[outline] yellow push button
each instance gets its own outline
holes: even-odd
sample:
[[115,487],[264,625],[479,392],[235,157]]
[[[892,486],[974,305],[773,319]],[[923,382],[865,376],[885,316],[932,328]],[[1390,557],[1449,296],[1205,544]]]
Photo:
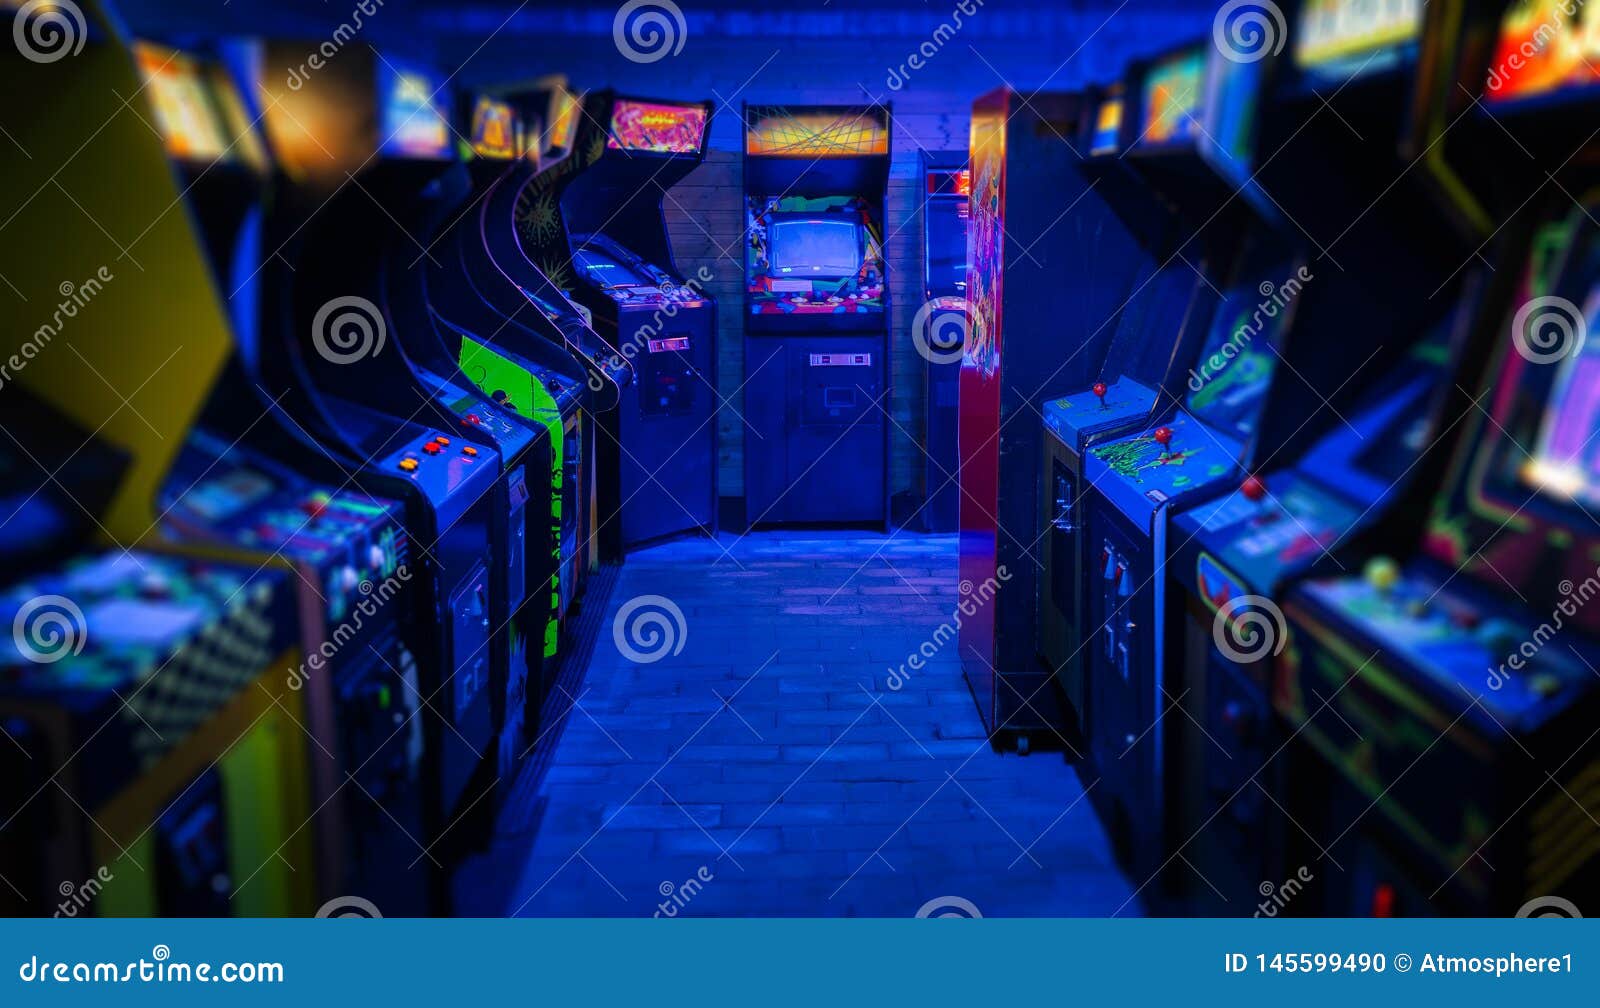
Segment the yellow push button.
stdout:
[[404,471],[409,472],[415,471],[419,465],[418,459],[413,458],[404,458],[399,463],[399,468]]

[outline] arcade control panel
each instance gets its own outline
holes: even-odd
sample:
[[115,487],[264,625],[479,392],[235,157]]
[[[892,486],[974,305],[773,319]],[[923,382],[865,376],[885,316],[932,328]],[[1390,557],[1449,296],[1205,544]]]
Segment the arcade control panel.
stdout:
[[1106,428],[1129,423],[1147,415],[1155,408],[1156,394],[1132,379],[1121,378],[1109,383],[1097,383],[1091,389],[1046,403],[1043,411],[1046,427],[1067,445],[1080,450],[1090,435]]
[[1421,672],[1424,686],[1444,704],[1458,707],[1463,698],[1476,698],[1486,729],[1498,725],[1516,732],[1532,732],[1596,681],[1577,653],[1564,646],[1544,647],[1538,621],[1505,600],[1480,595],[1458,579],[1440,578],[1420,563],[1408,571],[1389,558],[1379,557],[1369,561],[1361,575],[1309,580],[1301,591],[1313,610],[1323,609],[1343,624],[1363,626],[1387,660]]
[[[364,587],[392,576],[409,562],[409,540],[404,528],[402,507],[398,502],[314,484],[246,461],[233,461],[224,469],[220,457],[214,455],[195,480],[188,475],[208,457],[198,451],[180,462],[174,483],[186,487],[179,496],[163,495],[164,531],[174,539],[217,542],[261,553],[282,556],[314,571],[316,583],[325,601],[325,618],[331,623],[343,620]],[[237,445],[227,452],[230,461],[245,458],[246,451]]]
[[[1291,471],[1273,475],[1270,494],[1266,480],[1248,476],[1234,492],[1180,514],[1175,520],[1179,542],[1204,542],[1216,557],[1202,553],[1195,574],[1200,592],[1213,606],[1222,607],[1235,592],[1246,594],[1250,591],[1230,585],[1230,578],[1215,576],[1215,565],[1249,573],[1251,583],[1266,590],[1294,571],[1303,569],[1326,553],[1362,516],[1362,509],[1331,493],[1297,472]],[[1186,569],[1179,572],[1186,580],[1190,572]]]
[[1126,438],[1091,447],[1086,465],[1087,481],[1131,518],[1146,515],[1178,498],[1215,483],[1236,472],[1237,446],[1181,411],[1169,421]]

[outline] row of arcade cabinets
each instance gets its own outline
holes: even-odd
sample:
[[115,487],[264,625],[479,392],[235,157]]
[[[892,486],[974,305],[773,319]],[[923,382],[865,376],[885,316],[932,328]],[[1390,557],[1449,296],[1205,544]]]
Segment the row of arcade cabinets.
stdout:
[[[482,844],[520,763],[533,746],[583,583],[598,564],[602,525],[621,511],[620,474],[595,445],[620,427],[634,371],[522,247],[523,190],[571,156],[579,100],[561,88],[528,87],[450,105],[437,79],[369,50],[350,50],[309,78],[293,76],[305,45],[226,42],[188,51],[131,39],[108,6],[89,3],[84,52],[58,63],[5,60],[7,86],[61,95],[75,116],[17,122],[17,139],[55,166],[79,211],[31,200],[14,222],[38,238],[4,268],[20,289],[66,293],[61,275],[80,277],[57,318],[8,349],[29,362],[6,399],[5,499],[22,535],[7,549],[0,612],[20,628],[2,660],[0,718],[9,737],[0,838],[13,913],[305,915],[331,896],[364,897],[392,916],[451,912],[453,870]],[[76,121],[106,123],[84,145]],[[106,235],[140,236],[119,249]]]
[[[1039,542],[1037,594],[1001,594],[972,635],[1007,679],[1052,674],[1066,739],[1123,860],[1153,907],[1227,914],[1509,914],[1548,896],[1581,905],[1596,898],[1595,614],[1600,531],[1592,512],[1587,324],[1595,319],[1592,195],[1597,82],[1586,58],[1600,10],[1539,3],[1503,5],[1307,2],[1288,11],[1284,53],[1243,61],[1206,40],[1133,65],[1123,80],[1079,96],[1078,122],[1061,124],[1074,170],[1103,180],[1092,196],[1129,230],[1134,267],[1108,328],[1111,344],[1074,393],[1037,392],[1046,434],[1033,466],[1000,453],[1000,521],[963,528],[963,561],[969,540]],[[1064,201],[1017,202],[1018,158],[1004,150],[996,198],[985,204],[987,155],[1002,153],[980,117],[1006,95],[979,101],[974,120],[974,285],[1001,283],[1010,310],[1015,264],[983,265],[1004,243],[983,241],[987,208],[1049,218]],[[1090,341],[1005,315],[992,369],[1099,351]],[[961,379],[982,390],[984,361],[969,353]],[[1004,494],[1033,490],[1033,508],[1006,512]],[[993,707],[991,730],[1014,728]],[[1018,443],[1000,416],[999,443]]]
[[633,391],[621,396],[611,419],[599,428],[597,452],[613,459],[604,469],[615,473],[616,485],[603,494],[620,502],[618,515],[602,517],[599,544],[608,559],[655,539],[692,532],[714,534],[717,526],[717,305],[705,289],[712,277],[704,268],[688,278],[675,265],[663,207],[670,189],[704,161],[712,111],[709,102],[679,103],[632,98],[601,90],[585,96],[576,108],[551,111],[551,119],[569,153],[516,190],[517,240],[527,256],[582,313],[574,332],[593,330],[607,349],[633,371]]
[[889,397],[888,342],[889,298],[885,254],[884,214],[890,155],[890,111],[886,106],[744,106],[745,261],[744,470],[747,525],[835,523],[887,527],[889,519],[888,460]]

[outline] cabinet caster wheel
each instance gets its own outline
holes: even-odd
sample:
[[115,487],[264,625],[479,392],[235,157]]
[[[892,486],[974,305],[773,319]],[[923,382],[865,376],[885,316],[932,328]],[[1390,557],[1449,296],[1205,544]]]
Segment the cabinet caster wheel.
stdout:
[[1029,754],[1030,750],[1030,737],[1026,734],[1020,734],[1016,736],[1015,745],[1018,756],[1025,756]]

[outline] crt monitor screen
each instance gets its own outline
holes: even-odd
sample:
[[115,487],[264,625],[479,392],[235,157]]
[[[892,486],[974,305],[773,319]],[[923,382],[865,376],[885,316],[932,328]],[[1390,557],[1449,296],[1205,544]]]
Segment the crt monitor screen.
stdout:
[[223,132],[217,109],[213,107],[199,66],[187,55],[147,43],[137,43],[133,49],[155,111],[155,117],[169,152],[176,157],[208,160],[230,157],[232,149]]
[[1600,84],[1600,4],[1583,0],[1513,0],[1502,19],[1498,40],[1485,85],[1485,99],[1492,104],[1566,93]]
[[1202,354],[1189,376],[1187,405],[1191,414],[1229,435],[1245,441],[1252,437],[1279,358],[1279,345],[1290,304],[1303,286],[1304,276],[1287,264],[1279,263],[1244,274],[1251,281],[1229,288],[1217,309]]
[[384,63],[379,70],[379,96],[381,120],[381,151],[388,156],[442,160],[452,156],[450,129],[442,109],[444,98],[441,88],[426,74]]
[[1203,48],[1184,52],[1157,63],[1149,72],[1145,84],[1143,120],[1141,124],[1141,144],[1152,146],[1195,141],[1200,133],[1200,117],[1204,95],[1206,66],[1206,54]]
[[808,218],[776,220],[771,224],[770,243],[770,264],[773,276],[782,277],[837,277],[854,276],[860,268],[862,257],[859,223],[849,220]]
[[[1541,325],[1552,331],[1544,335],[1567,339],[1567,354],[1557,362],[1545,365],[1556,370],[1538,426],[1536,446],[1531,458],[1525,459],[1521,474],[1525,484],[1559,501],[1573,501],[1586,508],[1600,507],[1600,338],[1592,338],[1595,323],[1600,322],[1600,276],[1591,276],[1589,290],[1579,308],[1582,319],[1557,317],[1563,305],[1549,309],[1546,319],[1524,322],[1531,327]],[[1541,349],[1539,343],[1531,343],[1536,353]]]
[[967,199],[946,198],[938,200],[931,200],[925,205],[927,282],[930,293],[955,293],[965,290],[967,269]]
[[606,287],[649,286],[651,282],[628,266],[602,251],[590,248],[578,250],[573,257],[579,269],[594,282]]
[[1123,101],[1120,95],[1106,98],[1097,109],[1089,154],[1096,156],[1116,153],[1119,149],[1123,110]]

